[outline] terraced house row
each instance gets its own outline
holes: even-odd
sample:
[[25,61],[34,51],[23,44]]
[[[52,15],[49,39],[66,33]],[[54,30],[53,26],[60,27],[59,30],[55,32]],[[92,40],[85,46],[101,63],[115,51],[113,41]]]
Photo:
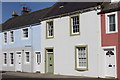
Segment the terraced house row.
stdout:
[[8,20],[4,23],[2,25],[2,31],[0,34],[1,41],[2,45],[1,49],[2,49],[1,55],[2,59],[0,60],[2,64],[1,69],[1,70],[6,71],[11,71],[32,72],[36,73],[35,72],[55,74],[63,75],[84,76],[88,77],[115,78],[120,78],[120,42],[119,38],[120,34],[119,30],[120,26],[120,2],[58,2],[51,7],[30,13],[27,9],[27,7],[23,7],[22,14],[17,16],[16,12],[13,12],[13,17]]

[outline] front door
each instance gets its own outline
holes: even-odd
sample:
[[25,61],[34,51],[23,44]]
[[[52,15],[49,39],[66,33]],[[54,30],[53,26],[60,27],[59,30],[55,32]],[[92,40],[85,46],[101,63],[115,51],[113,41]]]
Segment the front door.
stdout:
[[116,68],[115,59],[116,59],[115,56],[116,52],[115,54],[115,49],[113,48],[106,48],[105,50],[104,48],[105,56],[105,70],[106,76],[111,77],[115,77],[115,66]]
[[22,57],[21,52],[17,52],[16,55],[16,71],[22,71]]
[[47,49],[46,52],[46,73],[52,73],[53,75],[54,71],[54,60],[53,53],[53,49]]

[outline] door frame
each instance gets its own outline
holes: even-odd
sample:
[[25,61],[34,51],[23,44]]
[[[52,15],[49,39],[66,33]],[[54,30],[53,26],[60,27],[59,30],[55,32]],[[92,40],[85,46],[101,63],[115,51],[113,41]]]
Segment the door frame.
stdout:
[[[116,46],[106,46],[101,48],[103,48],[103,51],[105,49],[114,48],[115,56],[115,66],[116,64],[115,69],[115,78],[117,78],[117,66],[116,59],[117,61],[116,56]],[[104,53],[105,65],[104,64],[105,70],[105,77],[109,77],[111,76],[107,76],[106,71],[106,66],[105,68],[106,64],[106,56],[105,51]]]
[[15,54],[15,71],[19,71],[16,69],[17,65],[17,58],[16,60],[17,56],[17,53],[20,52],[21,54],[21,70],[20,70],[22,73],[22,63],[23,65],[22,58],[22,51],[16,51]]
[[45,47],[45,61],[44,59],[45,65],[45,73],[49,73],[47,71],[47,52],[46,51],[49,49],[53,49],[53,75],[54,73],[54,47],[47,47],[46,49]]

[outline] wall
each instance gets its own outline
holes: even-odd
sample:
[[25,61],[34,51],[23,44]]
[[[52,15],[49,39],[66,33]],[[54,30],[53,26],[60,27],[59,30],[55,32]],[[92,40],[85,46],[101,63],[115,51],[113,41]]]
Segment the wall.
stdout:
[[118,63],[117,68],[118,66],[117,71],[118,77],[120,80],[120,11],[118,11],[118,35],[119,33],[118,38],[118,52],[117,65]]
[[[118,56],[118,33],[106,34],[106,28],[105,30],[106,26],[106,21],[105,14],[102,14],[101,17],[101,35],[102,43],[102,47],[111,46],[116,46],[116,54],[117,68],[117,74],[116,72],[118,78],[118,72],[119,74],[118,70],[119,68],[118,61],[119,57]],[[119,19],[119,18],[118,17],[118,19]]]
[[[104,77],[104,70],[103,72],[104,66],[103,68],[104,62],[103,64],[104,59],[103,54],[103,50],[101,48],[100,31],[100,16],[96,14],[98,13],[95,11],[92,11],[88,12],[80,14],[80,35],[78,36],[70,36],[70,21],[69,16],[65,17],[58,18],[54,19],[54,38],[52,39],[46,39],[46,21],[43,21],[41,27],[41,34],[42,32],[41,39],[41,50],[43,57],[42,55],[43,60],[42,58],[41,68],[40,68],[42,73],[44,73],[45,68],[44,65],[45,65],[44,60],[45,48],[50,47],[54,47],[54,74],[68,75],[81,76],[98,77]],[[77,46],[78,45],[88,45],[88,71],[76,71],[75,68],[75,46]]]
[[[34,52],[36,51],[40,51],[40,44],[41,46],[40,41],[40,34],[41,36],[40,31],[40,25],[34,25],[36,26],[32,26],[28,27],[29,31],[29,38],[24,40],[22,37],[22,29],[17,29],[12,31],[14,31],[14,36],[15,34],[14,38],[15,42],[13,43],[8,42],[5,46],[3,43],[2,47],[2,51],[3,49],[2,53],[7,52],[7,54],[10,54],[8,53],[12,52],[14,53],[14,57],[17,51],[21,51],[22,53],[22,71],[25,72],[33,72],[35,71],[34,67],[35,69],[35,57]],[[32,61],[28,64],[25,64],[24,61],[25,61],[24,58],[24,52],[26,51],[30,51],[30,61]],[[15,71],[15,67],[16,67],[14,63],[14,66],[10,66],[9,62],[7,65],[8,66],[3,66],[3,70],[11,71]],[[9,34],[8,35],[8,40],[6,41],[10,41]],[[8,56],[8,60],[7,58],[8,62],[7,60],[8,63],[10,59],[9,60],[9,55]],[[14,58],[14,61],[16,61],[16,58]],[[7,32],[9,32],[8,30]]]
[[[0,33],[0,54],[2,54],[2,33]],[[0,55],[0,63],[2,63],[2,55]],[[0,65],[0,72],[2,69],[2,65]]]

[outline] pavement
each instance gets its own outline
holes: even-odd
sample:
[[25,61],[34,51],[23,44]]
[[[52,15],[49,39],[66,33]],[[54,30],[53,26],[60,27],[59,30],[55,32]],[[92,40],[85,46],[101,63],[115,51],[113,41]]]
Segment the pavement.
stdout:
[[4,80],[19,80],[17,79],[24,80],[22,79],[27,80],[27,79],[32,80],[51,80],[49,79],[54,80],[118,80],[116,79],[111,79],[107,78],[109,79],[105,78],[107,79],[99,78],[93,78],[89,77],[75,76],[71,76],[59,75],[47,74],[37,73],[33,73],[19,72],[15,72],[9,71],[7,72],[0,72],[1,76],[1,79]]

